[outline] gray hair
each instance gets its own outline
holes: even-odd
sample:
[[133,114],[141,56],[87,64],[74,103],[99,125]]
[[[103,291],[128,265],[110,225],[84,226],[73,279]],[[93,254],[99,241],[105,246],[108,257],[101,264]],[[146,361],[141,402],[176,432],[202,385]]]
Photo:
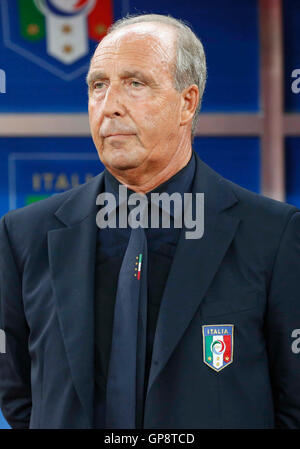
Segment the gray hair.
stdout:
[[201,42],[189,26],[185,24],[182,20],[173,18],[169,15],[151,14],[141,14],[137,15],[129,15],[116,21],[108,30],[107,35],[128,25],[144,22],[159,22],[171,26],[176,29],[177,33],[176,50],[176,59],[174,67],[174,86],[177,91],[181,92],[190,85],[194,84],[198,86],[199,92],[199,102],[195,111],[192,124],[192,138],[194,136],[198,120],[198,116],[200,109],[206,82],[207,74],[205,53]]

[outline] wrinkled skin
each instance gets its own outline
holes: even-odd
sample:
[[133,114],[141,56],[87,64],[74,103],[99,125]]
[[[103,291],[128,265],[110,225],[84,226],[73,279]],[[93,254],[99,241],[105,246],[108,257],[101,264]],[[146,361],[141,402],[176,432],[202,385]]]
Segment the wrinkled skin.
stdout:
[[140,192],[148,192],[172,176],[187,163],[191,155],[191,128],[193,115],[199,99],[198,89],[196,85],[189,86],[180,93],[174,87],[173,71],[176,33],[170,26],[155,23],[142,23],[127,26],[105,37],[98,46],[92,59],[88,76],[89,92],[89,114],[91,133],[100,158],[109,171],[121,182],[133,190]]

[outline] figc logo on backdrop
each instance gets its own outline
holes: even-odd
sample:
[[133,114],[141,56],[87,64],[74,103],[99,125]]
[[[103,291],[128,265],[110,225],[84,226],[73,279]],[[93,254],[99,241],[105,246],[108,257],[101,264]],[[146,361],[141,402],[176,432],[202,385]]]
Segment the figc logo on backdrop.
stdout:
[[40,66],[67,81],[80,76],[84,71],[95,48],[95,44],[103,38],[112,22],[112,0],[2,0],[2,22],[5,45]]

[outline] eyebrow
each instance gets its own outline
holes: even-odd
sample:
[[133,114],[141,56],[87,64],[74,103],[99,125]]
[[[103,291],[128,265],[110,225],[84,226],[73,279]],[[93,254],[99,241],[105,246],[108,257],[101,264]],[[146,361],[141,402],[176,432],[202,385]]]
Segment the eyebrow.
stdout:
[[[149,84],[154,82],[153,78],[138,70],[126,70],[121,73],[121,78],[138,78],[142,81]],[[89,85],[93,82],[99,79],[103,79],[107,78],[107,76],[104,71],[100,70],[96,70],[89,72],[86,79],[87,84]]]
[[98,79],[102,79],[106,77],[104,72],[102,71],[96,70],[94,71],[88,72],[86,79],[87,84],[89,85],[94,81]]

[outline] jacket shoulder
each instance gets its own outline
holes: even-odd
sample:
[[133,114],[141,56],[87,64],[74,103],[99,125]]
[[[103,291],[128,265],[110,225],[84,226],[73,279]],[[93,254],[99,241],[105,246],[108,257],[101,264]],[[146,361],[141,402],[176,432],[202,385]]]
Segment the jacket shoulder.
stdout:
[[64,192],[57,194],[45,199],[18,209],[9,212],[3,216],[0,222],[0,238],[4,239],[8,239],[9,243],[14,251],[19,266],[22,267],[28,257],[33,257],[33,254],[39,254],[40,258],[47,247],[47,235],[49,231],[58,229],[65,225],[61,221],[57,213],[62,208],[67,207],[70,214],[82,209],[88,203],[92,203],[91,195],[97,188],[99,176],[96,177],[81,185]]
[[43,224],[47,223],[51,224],[55,218],[54,213],[60,206],[62,204],[71,197],[75,189],[80,187],[75,187],[65,192],[59,193],[47,198],[23,207],[7,212],[1,219],[5,221],[8,228],[18,228],[22,227],[24,232],[29,226],[33,229],[37,227],[41,228]]
[[300,209],[290,204],[275,200],[248,190],[230,181],[223,178],[223,180],[231,189],[237,198],[237,202],[234,207],[230,209],[230,214],[240,219],[240,230],[239,237],[245,241],[250,246],[259,250],[269,248],[272,253],[275,247],[277,248],[287,228],[289,223],[296,214],[299,216]]
[[72,188],[64,192],[55,194],[47,198],[23,207],[7,212],[2,218],[8,223],[15,223],[19,222],[23,224],[30,222],[32,226],[36,221],[40,223],[46,221],[51,220],[52,217],[54,217],[54,213],[58,210],[61,205],[67,201],[73,196],[77,194],[84,193],[87,189],[89,184],[93,182],[94,178],[85,183],[78,186]]
[[4,225],[7,230],[9,237],[15,242],[17,246],[21,246],[26,245],[37,243],[39,239],[43,238],[49,230],[61,227],[62,224],[55,214],[63,204],[67,203],[78,196],[81,199],[89,195],[94,178],[92,180],[61,193],[55,194],[50,197],[31,204],[18,209],[7,212],[1,219],[1,229]]
[[238,200],[239,204],[239,210],[245,214],[251,216],[256,215],[256,217],[260,216],[273,218],[278,217],[283,217],[300,211],[296,206],[264,196],[264,195],[257,193],[251,191],[238,185],[227,179],[223,178],[222,182],[224,182],[232,189]]

